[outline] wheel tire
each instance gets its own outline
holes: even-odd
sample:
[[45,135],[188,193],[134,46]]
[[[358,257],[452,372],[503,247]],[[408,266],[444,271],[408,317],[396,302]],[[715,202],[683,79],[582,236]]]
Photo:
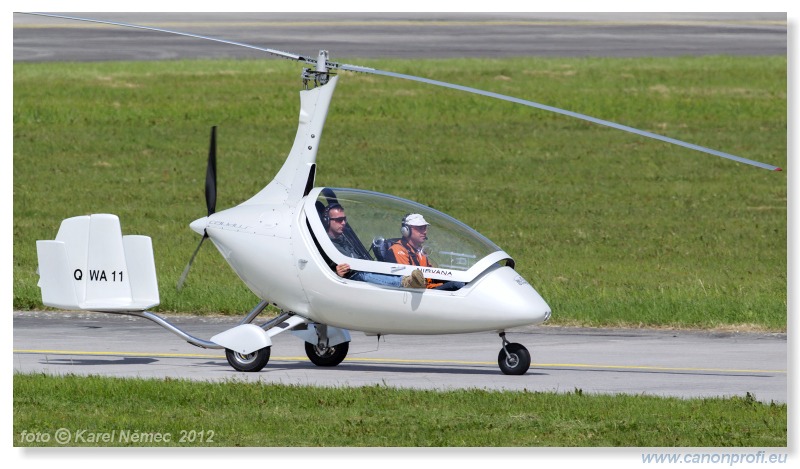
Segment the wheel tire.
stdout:
[[[507,375],[524,375],[530,367],[531,357],[529,352],[523,345],[516,343],[507,344],[505,349],[501,349],[498,358],[498,363],[502,372]],[[508,354],[505,353],[507,349]]]
[[315,345],[305,342],[305,350],[307,355],[311,362],[318,366],[329,367],[337,366],[339,364],[345,359],[349,349],[349,342],[345,342],[325,349],[320,349]]
[[226,358],[231,366],[238,371],[247,372],[257,372],[264,368],[268,362],[270,357],[270,347],[265,347],[249,354],[242,354],[226,348]]

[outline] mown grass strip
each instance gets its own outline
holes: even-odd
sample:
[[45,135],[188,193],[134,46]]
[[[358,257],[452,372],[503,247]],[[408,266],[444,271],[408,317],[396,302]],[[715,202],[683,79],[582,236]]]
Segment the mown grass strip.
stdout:
[[[208,383],[179,380],[154,380],[14,374],[14,446],[62,446],[53,439],[57,429],[66,429],[73,436],[68,446],[189,446],[360,447],[783,447],[787,445],[787,407],[783,404],[760,404],[752,396],[688,400],[642,396],[587,395],[578,389],[564,394],[537,392],[499,392],[479,390],[441,391],[400,390],[381,386],[354,388],[323,388],[239,382]],[[170,441],[139,443],[119,439],[123,431],[146,435],[171,435]],[[113,441],[87,441],[90,436],[113,433]],[[27,436],[51,434],[49,441],[23,441]],[[193,432],[195,439],[182,438]]]

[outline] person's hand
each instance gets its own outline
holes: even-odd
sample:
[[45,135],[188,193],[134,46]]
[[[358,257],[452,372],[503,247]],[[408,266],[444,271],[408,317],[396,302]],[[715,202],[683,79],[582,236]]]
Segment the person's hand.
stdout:
[[345,264],[340,264],[336,266],[336,272],[338,276],[343,277],[349,273],[350,269],[350,268],[349,264],[343,263]]

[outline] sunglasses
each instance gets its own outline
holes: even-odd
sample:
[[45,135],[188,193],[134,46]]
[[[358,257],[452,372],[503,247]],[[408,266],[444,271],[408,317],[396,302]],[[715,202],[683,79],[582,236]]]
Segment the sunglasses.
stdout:
[[345,216],[341,216],[343,217],[330,218],[330,221],[334,221],[338,223],[343,223],[347,221],[347,217]]

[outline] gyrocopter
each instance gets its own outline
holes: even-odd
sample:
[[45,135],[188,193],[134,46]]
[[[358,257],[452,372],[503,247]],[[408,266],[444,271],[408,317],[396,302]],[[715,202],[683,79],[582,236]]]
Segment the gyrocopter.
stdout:
[[[552,315],[549,305],[515,269],[514,258],[474,229],[435,209],[395,196],[352,188],[315,187],[316,159],[331,98],[339,79],[338,70],[412,80],[495,98],[577,118],[773,171],[780,168],[630,127],[522,99],[419,77],[329,61],[327,50],[312,58],[237,42],[145,26],[33,12],[37,15],[170,33],[250,48],[311,65],[303,70],[298,131],[285,162],[273,180],[258,193],[235,207],[216,212],[216,129],[212,129],[205,188],[207,215],[190,223],[190,228],[202,237],[178,283],[180,289],[203,242],[209,238],[239,277],[261,301],[237,325],[206,340],[192,336],[149,310],[160,303],[151,239],[146,236],[122,236],[119,218],[108,213],[79,216],[64,220],[54,240],[37,240],[39,284],[45,306],[132,315],[152,320],[190,343],[203,348],[225,349],[228,362],[236,371],[257,372],[269,363],[272,337],[287,330],[305,342],[307,357],[318,366],[336,366],[347,357],[352,330],[374,335],[401,334],[431,335],[495,331],[502,341],[497,363],[504,374],[521,375],[529,369],[531,357],[525,346],[507,341],[505,331],[514,327],[544,323]],[[431,228],[423,235],[424,245],[405,244],[409,258],[425,258],[428,262],[407,262],[390,252],[420,227]],[[260,326],[252,322],[271,304],[281,312]],[[389,280],[378,284],[352,274],[364,273]],[[345,276],[336,267],[347,264]]]

